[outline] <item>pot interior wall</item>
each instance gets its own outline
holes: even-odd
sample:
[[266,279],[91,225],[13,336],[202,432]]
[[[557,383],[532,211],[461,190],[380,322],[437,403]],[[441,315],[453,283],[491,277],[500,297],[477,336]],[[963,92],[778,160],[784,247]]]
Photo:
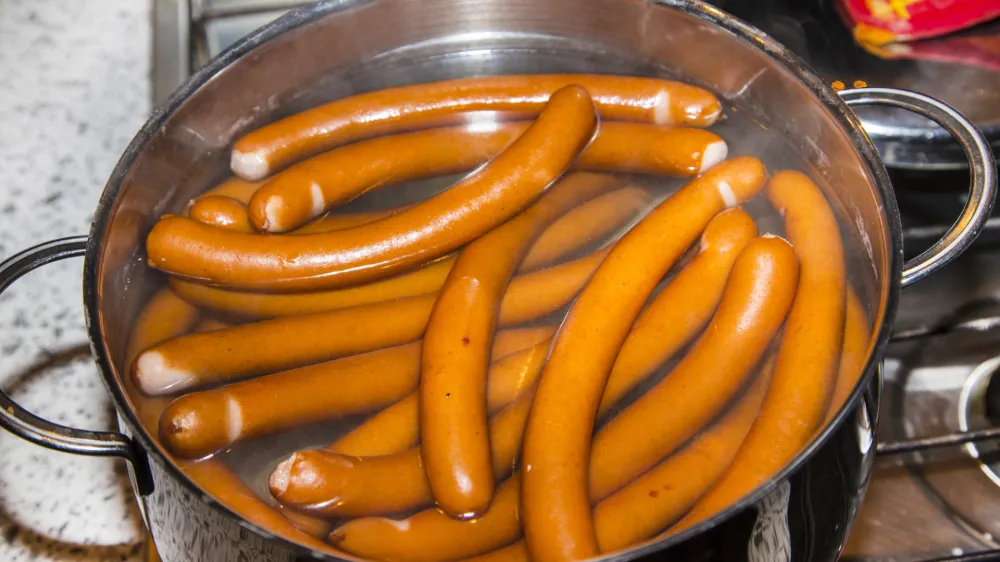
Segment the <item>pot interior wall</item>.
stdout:
[[[331,99],[392,86],[473,75],[517,73],[588,72],[652,75],[681,79],[707,87],[723,98],[729,119],[718,127],[734,153],[759,155],[772,171],[791,166],[808,171],[821,185],[839,213],[847,247],[851,279],[877,326],[881,322],[891,281],[887,278],[893,250],[880,196],[862,159],[855,151],[850,134],[811,89],[774,58],[733,33],[671,7],[637,0],[458,0],[323,2],[264,32],[267,37],[294,20],[297,25],[265,42],[255,42],[227,55],[233,62],[191,89],[187,97],[168,102],[166,124],[153,133],[122,182],[108,185],[119,194],[107,212],[114,214],[102,243],[98,285],[103,341],[120,377],[125,372],[121,363],[130,326],[142,304],[164,278],[146,267],[143,239],[160,214],[180,211],[189,199],[228,175],[229,147],[240,134],[275,119]],[[389,187],[380,194],[384,203],[406,195]]]

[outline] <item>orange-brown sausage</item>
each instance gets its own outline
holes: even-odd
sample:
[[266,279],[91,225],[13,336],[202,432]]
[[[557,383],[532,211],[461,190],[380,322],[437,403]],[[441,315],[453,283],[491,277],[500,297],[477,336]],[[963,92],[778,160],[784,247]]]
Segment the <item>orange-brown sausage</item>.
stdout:
[[[160,435],[163,443],[171,453],[183,458],[197,459],[215,454],[243,441],[343,416],[365,413],[385,407],[415,391],[419,381],[420,343],[415,342],[265,376],[206,391],[192,393],[177,399],[169,405],[160,420]],[[506,387],[518,384],[511,379],[532,377],[524,369],[538,365],[535,355],[517,354],[490,367],[490,376]],[[506,331],[499,331],[496,340],[499,344],[510,338]],[[354,435],[355,449],[359,448],[363,435]],[[390,435],[380,436],[383,443],[395,439]],[[405,420],[413,426],[417,426],[415,418]]]
[[[124,365],[130,365],[143,350],[159,343],[190,332],[199,321],[200,311],[177,296],[168,289],[161,289],[151,297],[137,317],[131,331],[126,351]],[[152,435],[156,435],[161,413],[167,404],[167,400],[149,397],[139,392],[131,377],[123,377],[123,385],[143,427]]]
[[[187,211],[187,217],[202,223],[239,232],[251,233],[258,232],[250,225],[246,203],[230,196],[206,194],[191,201]],[[289,233],[289,234],[300,235],[335,231],[366,224],[398,212],[400,208],[374,211],[327,215],[319,218]]]
[[[295,454],[275,469],[271,479],[272,494],[280,501],[293,508],[324,516],[353,516],[382,515],[410,511],[427,505],[434,501],[422,464],[420,447],[384,456],[354,457],[320,451],[306,451]],[[519,458],[524,428],[535,390],[530,387],[490,419],[489,432],[494,475],[500,481],[513,472]],[[416,426],[416,404],[411,404],[408,420],[398,419],[404,430]],[[626,461],[632,457],[635,444],[630,441],[623,457]],[[392,478],[392,486],[384,486],[379,483],[386,478]],[[631,429],[637,433],[644,431],[640,425]],[[601,500],[605,496],[594,496],[593,501]],[[607,477],[599,474],[598,479]]]
[[[270,320],[170,340],[146,350],[133,365],[132,376],[139,388],[148,395],[173,394],[199,386],[274,372],[321,361],[415,341],[423,334],[436,294],[430,294],[338,310]],[[502,303],[499,319],[500,326],[508,326],[533,320],[565,307],[586,282],[603,257],[601,252],[560,265],[513,278]],[[550,327],[528,329],[527,337],[538,337],[540,332],[552,333]]]
[[609,170],[641,174],[692,177],[700,174],[725,159],[728,154],[728,145],[721,137],[708,131],[681,127],[667,127],[629,123],[603,122],[598,134],[579,159],[576,167],[587,170]]
[[[418,409],[419,401],[417,393],[412,393],[359,425],[327,447],[328,451],[351,456],[369,456],[392,455],[416,446],[419,442],[419,418]],[[498,347],[507,346],[504,341],[519,337],[521,330],[501,330],[494,342],[494,362],[490,369],[486,394],[488,412],[492,415],[512,402],[521,394],[533,385],[548,353],[550,342],[546,340],[532,346],[496,359]],[[555,329],[546,329],[544,333],[550,338]]]
[[415,391],[365,421],[329,445],[326,449],[331,452],[354,457],[381,456],[393,455],[415,447],[419,444],[419,427],[418,418],[419,396]]
[[132,376],[138,388],[149,396],[174,394],[204,385],[275,372],[295,367],[415,341],[421,337],[434,301],[433,294],[323,313],[268,320],[205,333],[193,334],[165,341],[142,352],[135,361]]
[[173,454],[183,458],[196,459],[215,454],[245,440],[348,415],[365,413],[388,406],[415,389],[419,376],[420,344],[415,342],[278,373],[206,391],[192,393],[176,399],[165,410],[160,423],[160,440]]
[[[677,454],[667,459],[632,484],[596,504],[593,511],[595,526],[602,553],[608,553],[647,538],[676,518],[700,496],[725,469],[748,431],[758,411],[769,381],[769,370],[765,367],[748,391],[724,417]],[[347,524],[334,531],[335,543],[352,554],[386,560],[425,560],[424,548],[438,553],[439,541],[451,541],[463,536],[462,557],[483,553],[496,548],[498,535],[488,533],[467,535],[459,529],[422,526],[413,527],[414,517],[396,522],[396,531],[385,535],[388,519],[363,518],[364,525]],[[478,562],[525,561],[529,559],[524,541],[469,559]],[[517,522],[517,511],[497,512],[489,522],[503,531],[506,542],[518,537],[506,534]],[[438,510],[421,511],[421,519],[437,512],[437,519],[447,520]],[[500,495],[504,489],[502,485],[494,502],[509,501]],[[388,546],[377,545],[380,537],[393,542]],[[448,560],[460,555],[450,551],[442,559]],[[510,500],[516,505],[519,499],[515,497]]]
[[[315,538],[323,539],[327,537],[333,528],[333,522],[328,520],[317,518],[291,510],[285,508],[279,505],[275,507],[279,514],[287,519],[296,527],[305,533]],[[211,462],[212,458],[208,460],[203,462]]]
[[524,430],[537,387],[533,385],[516,397],[514,401],[499,411],[490,418],[489,430],[493,468],[497,480],[501,480],[514,472],[521,455]]
[[[663,462],[634,483],[608,498],[594,498],[595,528],[604,554],[648,537],[677,517],[698,498],[725,469],[750,427],[758,411],[769,381],[769,370],[766,366],[748,392],[720,422],[709,429],[682,451]],[[448,519],[439,511],[433,509],[396,523],[396,531],[386,535],[386,523],[391,520],[370,517],[356,520],[365,524],[346,523],[331,535],[332,542],[347,551],[360,556],[385,560],[425,560],[424,548],[437,554],[440,543],[464,538],[461,554],[448,551],[441,559],[485,553],[497,548],[498,534],[487,533],[467,535],[458,528],[413,526],[417,517],[424,518],[435,512],[435,521]],[[506,532],[518,523],[517,510],[494,512],[496,505],[508,501],[518,506],[519,497],[501,499],[506,483],[500,488],[487,516],[493,515],[489,522],[502,532],[506,544],[521,534],[511,536]],[[482,558],[487,561],[500,560],[526,560],[527,549],[521,542]],[[379,538],[391,541],[392,545],[379,545]]]
[[[656,531],[657,527],[647,530],[652,525],[664,526],[678,506],[692,503],[712,479],[709,473],[714,470],[716,475],[723,470],[749,428],[758,409],[768,380],[766,369],[738,404],[719,424],[707,431],[682,452],[667,460],[650,472],[650,478],[644,477],[644,485],[653,484],[659,489],[668,481],[675,485],[674,478],[678,477],[685,481],[674,494],[663,493],[662,499],[649,500],[647,487],[642,488],[642,494],[634,497],[625,495],[632,490],[626,488],[597,505],[595,512],[598,536],[619,541],[623,533],[636,532],[628,528],[630,523],[641,525],[643,535]],[[456,535],[446,534],[429,538],[421,536],[436,530],[428,527],[411,527],[412,518],[397,522],[398,531],[385,538],[400,542],[405,548],[374,546],[387,520],[367,518],[364,525],[353,526],[350,522],[333,533],[336,538],[350,540],[337,543],[354,554],[388,560],[422,560],[424,555],[416,550],[418,544],[435,550],[438,541],[453,540]],[[479,562],[528,561],[527,549],[522,540],[509,546],[470,560]],[[472,535],[463,546],[465,555],[487,552],[494,547],[494,534]],[[517,511],[497,513],[490,522],[503,530],[517,523]],[[650,517],[649,521],[613,518],[609,520],[608,515],[638,513]],[[707,473],[693,476],[684,467],[694,470],[704,469]],[[499,490],[495,502],[501,502]],[[646,506],[651,501],[656,505]],[[693,477],[696,481],[688,484]]]
[[870,324],[864,306],[854,289],[848,285],[846,297],[845,314],[845,323],[843,335],[843,344],[836,382],[824,425],[834,417],[846,401],[862,373],[868,356],[869,342],[871,334]]
[[601,400],[599,415],[603,415],[627,393],[648,377],[676,352],[691,341],[710,320],[721,298],[733,264],[746,246],[758,233],[753,218],[740,209],[730,209],[719,214],[709,223],[702,235],[699,252],[689,265],[683,268],[646,307],[636,320],[615,361]]
[[[199,462],[180,462],[178,467],[207,493],[224,505],[252,523],[261,527],[267,531],[317,550],[337,556],[344,556],[329,545],[311,536],[284,517],[278,509],[262,501],[245,483],[220,461],[215,459]],[[320,521],[311,518],[301,519],[300,515],[295,517],[299,518],[304,526],[315,531],[322,531],[325,525]]]
[[230,197],[214,195],[207,195],[194,200],[188,211],[188,216],[192,219],[201,223],[237,232],[252,233],[256,230],[250,225],[247,215],[247,208],[245,204]]
[[597,503],[593,510],[596,533],[601,552],[608,553],[619,550],[651,537],[681,517],[711,486],[726,470],[750,429],[758,413],[773,372],[773,355],[762,367],[744,395],[718,421],[695,437],[692,441],[629,484]]
[[[647,538],[679,516],[696,501],[725,469],[743,440],[758,412],[772,374],[773,354],[761,368],[759,374],[748,391],[722,419],[695,439],[680,452],[668,458],[642,477],[608,498],[593,498],[595,527],[602,553],[610,552]],[[527,562],[529,558],[524,540],[470,560],[477,562]]]
[[[330,508],[324,515],[349,515],[388,513],[416,508],[432,501],[419,455],[411,451],[407,454],[377,459],[332,459],[324,456],[314,457],[309,451],[298,455],[295,463],[282,467],[290,473],[278,478],[287,488],[278,493],[279,498],[303,509],[322,504]],[[548,349],[548,342],[544,342],[493,364],[488,379],[487,402],[490,413],[498,410],[520,395],[516,403],[491,419],[489,432],[495,476],[502,479],[510,474],[520,449],[528,398],[522,396],[534,382]],[[672,308],[656,307],[657,316],[635,326],[626,341],[625,346],[639,346],[635,353],[623,348],[622,353],[637,359],[627,367],[644,369],[656,363],[642,359],[644,353],[663,361],[667,359],[654,347],[644,345],[651,339],[644,331],[654,334],[660,330],[661,319],[674,315]],[[720,215],[710,223],[713,232],[707,234],[707,239],[719,244],[731,237],[728,231],[753,233],[753,222],[741,211],[730,211]],[[412,443],[414,427],[418,426],[416,403],[411,403],[406,410],[391,417],[393,424],[383,429],[393,441],[397,435],[405,436],[398,441]],[[381,488],[374,483],[386,472],[396,473],[396,484],[407,490],[408,494]],[[679,339],[688,340],[701,328],[701,324],[689,324]],[[623,369],[617,373],[626,380],[639,380],[631,372]],[[611,466],[596,479],[601,480],[613,475],[616,468]],[[630,426],[629,433],[646,431],[642,424]],[[300,476],[323,475],[320,480]],[[597,457],[607,456],[596,450],[592,454]],[[608,447],[613,448],[619,445],[611,442]],[[331,502],[328,498],[338,498],[338,502]],[[354,452],[355,455],[375,454]],[[344,499],[349,493],[350,501]]]
[[717,99],[706,90],[681,83],[658,79],[618,76],[566,74],[561,75],[519,75],[469,78],[386,89],[334,101],[273,123],[245,135],[234,145],[231,167],[237,175],[250,179],[261,179],[305,157],[362,139],[397,132],[467,122],[470,117],[467,112],[486,111],[513,111],[525,116],[539,113],[556,90],[575,83],[589,91],[604,119],[687,125],[702,127],[712,125],[723,111]]
[[548,344],[557,329],[552,324],[519,328],[509,328],[502,331],[495,340],[492,348],[491,361],[495,361],[506,357],[512,354],[526,350],[542,343]]
[[420,456],[420,447],[389,455],[357,457],[332,453],[325,450],[309,450],[296,453],[277,465],[269,477],[269,488],[274,498],[287,507],[320,517],[341,517],[395,514],[428,505],[433,499]]
[[[350,145],[310,159],[276,175],[252,197],[249,207],[250,222],[259,229],[274,233],[292,229],[369,191],[406,181],[455,173],[475,168],[503,150],[529,126],[528,122],[504,123],[488,131],[461,127],[438,129],[385,137]],[[661,175],[694,176],[724,159],[728,150],[725,141],[713,133],[704,130],[625,123],[603,122],[593,142],[584,150],[576,164],[577,169],[596,170],[612,170]]]
[[[304,314],[342,308],[431,293],[440,289],[454,264],[455,258],[450,256],[438,261],[393,277],[354,287],[318,292],[281,295],[225,290],[175,278],[170,279],[172,290],[183,298],[197,305],[242,317],[263,318]],[[585,213],[570,212],[555,221],[532,246],[528,256],[535,255],[532,269],[554,263],[579,249],[607,231],[609,225],[620,226],[622,220],[629,218],[619,216],[624,212],[632,211],[641,196],[630,188],[607,195],[620,195],[616,199],[605,201],[603,196],[596,199],[591,203],[602,203],[607,212],[614,213],[610,221],[602,221],[608,214],[599,214],[592,209],[586,209]],[[312,224],[319,225],[327,222],[360,220],[361,214],[349,215],[331,215]],[[585,175],[593,181],[611,181],[610,176]],[[551,286],[550,291],[558,289],[563,286]],[[579,277],[570,274],[570,280]],[[307,227],[293,233],[303,232]],[[577,239],[570,243],[572,236]]]
[[488,553],[466,558],[461,562],[530,562],[529,554],[526,545],[522,539],[512,544]]
[[403,560],[417,562],[439,562],[457,560],[498,548],[515,541],[520,534],[518,495],[519,478],[516,475],[499,486],[495,499],[487,512],[474,521],[461,521],[453,519],[436,509],[425,510],[401,521],[383,518],[365,518],[349,521],[332,532],[328,540],[338,548],[364,558],[379,560]]
[[401,298],[418,296],[438,292],[456,260],[449,256],[419,268],[389,278],[358,286],[326,291],[289,294],[270,294],[248,291],[230,291],[176,278],[169,278],[170,286],[179,296],[196,305],[246,318],[270,318],[315,313],[383,302]]
[[262,225],[266,222],[273,225],[268,231],[275,232],[278,227],[288,230],[368,192],[408,181],[454,174],[472,169],[496,155],[518,138],[527,128],[527,123],[506,124],[487,130],[465,127],[445,128],[381,137],[349,145],[311,158],[277,174],[264,184],[264,188],[250,201],[249,212],[253,223]]
[[[257,231],[250,225],[246,203],[233,197],[223,195],[205,194],[191,201],[187,211],[187,217],[202,223],[238,232],[253,233]],[[398,212],[399,208],[383,210],[341,214],[332,214],[321,217],[289,233],[301,235],[341,230],[372,222]]]
[[[176,294],[195,305],[244,318],[270,318],[318,313],[383,302],[388,300],[435,293],[442,285],[454,263],[454,257],[446,258],[398,276],[355,287],[325,291],[291,294],[271,294],[225,290],[175,278],[168,281]],[[507,325],[521,323],[556,311],[565,306],[580,289],[606,254],[606,249],[562,264],[515,277],[508,287],[501,309],[501,322]],[[548,306],[544,311],[538,307],[542,304]]]
[[230,177],[190,201],[189,206],[195,204],[200,197],[219,196],[228,197],[236,200],[244,204],[248,204],[254,193],[266,182],[262,181],[248,181],[238,177]]
[[464,248],[439,293],[425,332],[421,356],[420,403],[420,421],[423,464],[438,507],[451,516],[464,519],[477,517],[488,508],[495,489],[487,426],[486,384],[490,350],[503,295],[520,262],[545,228],[571,208],[611,190],[619,182],[612,176],[576,172],[566,177],[522,213]]
[[535,271],[515,277],[508,286],[500,306],[499,319],[500,325],[515,325],[531,321],[563,309],[580,292],[611,249],[605,248],[578,259],[544,269]]
[[491,415],[501,410],[516,399],[520,395],[533,386],[547,358],[551,342],[547,340],[502,358],[494,363],[489,374],[486,387],[486,410]]
[[[269,480],[272,495],[285,505],[305,512],[327,516],[350,516],[383,515],[407,511],[428,505],[434,498],[423,466],[421,446],[390,455],[367,457],[354,457],[323,451],[305,451],[296,453],[276,467]],[[522,433],[533,395],[533,389],[529,389],[491,418],[489,424],[492,471],[498,481],[510,476],[519,456]],[[390,478],[393,483],[382,485],[385,478]]]
[[[741,389],[784,321],[795,295],[798,279],[798,261],[791,246],[781,238],[766,236],[753,240],[737,258],[718,309],[710,325],[688,353],[665,378],[639,399],[605,424],[594,436],[590,467],[590,497],[604,497],[633,480],[681,445],[718,415]],[[638,426],[646,429],[639,436],[634,431]],[[629,462],[622,461],[627,450]]]
[[[498,156],[448,190],[396,214],[360,227],[326,233],[289,237],[265,237],[216,229],[178,216],[161,219],[147,238],[147,251],[152,266],[179,275],[237,288],[298,290],[341,287],[382,278],[436,258],[466,244],[509,219],[541,195],[568,168],[592,137],[597,125],[592,99],[581,87],[566,87],[555,93],[535,122],[513,143]],[[270,232],[287,230],[288,226],[268,220],[261,230]]]
[[125,365],[130,364],[143,350],[163,341],[185,334],[195,328],[201,316],[198,309],[175,295],[171,290],[164,288],[156,292],[144,306],[138,315],[131,330],[125,355]]
[[607,238],[638,219],[650,208],[652,197],[647,191],[635,186],[630,186],[598,197],[568,212],[546,229],[533,245],[519,266],[518,272],[532,271],[556,262],[563,257],[604,242]]
[[193,331],[196,332],[205,332],[232,327],[235,324],[211,317],[203,317],[198,323]]
[[[211,461],[197,464],[184,462],[179,463],[180,467],[210,494],[251,521],[271,531],[314,546],[322,544],[290,525],[280,512],[260,500],[221,462]],[[211,329],[213,320],[205,319],[198,323],[199,311],[174,295],[169,289],[161,289],[147,303],[137,318],[131,332],[125,358],[128,365],[144,349],[161,341],[186,333],[192,329]],[[123,383],[141,422],[148,432],[154,435],[167,400],[160,398],[150,398],[138,393],[129,377],[124,377]],[[317,519],[296,513],[290,513],[295,525],[304,529],[315,537],[325,536],[330,525]]]
[[777,355],[774,375],[759,416],[729,469],[715,486],[670,532],[676,533],[712,516],[753,490],[783,468],[812,437],[824,418],[834,386],[841,349],[844,319],[845,269],[843,248],[835,215],[819,188],[804,174],[792,171],[776,173],[766,189],[769,200],[784,216],[786,233],[793,244],[801,263],[800,280],[795,300],[786,322]]
[[523,499],[525,534],[532,558],[549,561],[584,559],[599,554],[591,516],[588,477],[590,444],[599,402],[616,357],[633,323],[658,282],[717,213],[753,197],[763,186],[766,174],[763,164],[753,157],[740,157],[721,163],[687,185],[653,210],[617,243],[576,300],[560,330],[541,377],[524,438],[524,458]]
[[379,210],[349,213],[336,213],[328,214],[301,227],[288,234],[300,235],[335,231],[342,230],[370,223],[396,213],[404,209],[404,207]]
[[[648,538],[678,517],[698,499],[726,468],[751,426],[766,392],[773,366],[773,359],[763,367],[748,391],[722,419],[697,437],[681,451],[663,461],[649,472],[616,493],[596,503],[593,513],[598,540],[602,553],[609,553]],[[530,560],[524,540],[483,555],[466,559],[465,562],[526,562]]]
[[[391,506],[393,510],[411,509],[425,504],[403,504],[400,496],[385,495],[376,486],[364,485],[363,482],[375,482],[377,478],[366,475],[365,465],[374,459],[333,461],[308,451],[295,455],[295,463],[286,464],[280,471],[285,472],[277,480],[285,488],[274,493],[279,499],[301,507],[323,504],[327,514],[334,515],[343,514],[342,509],[350,508],[352,513],[372,513],[373,506]],[[523,428],[510,422],[517,416],[508,415],[505,422],[491,421],[490,428],[492,454],[495,470],[505,470],[495,474],[499,479],[509,474],[520,441],[509,447],[500,447],[499,435],[515,435],[520,438]],[[411,494],[406,500],[429,502],[431,498],[426,480],[419,464],[419,454],[411,452],[394,460],[383,458],[377,461],[386,465],[394,464],[397,474],[406,474],[413,478],[405,487]],[[316,481],[298,478],[297,474],[324,474],[327,469],[337,471],[323,477],[321,485],[316,486]],[[352,494],[353,502],[347,507],[344,502],[329,502],[330,497],[342,498],[347,493]],[[763,182],[763,168],[758,168],[759,177],[756,181],[759,189]],[[759,162],[753,160],[743,163],[750,166],[759,166]],[[681,198],[686,207],[693,200]],[[678,253],[683,250],[683,243],[679,242]],[[528,399],[521,396],[515,403]],[[515,410],[515,404],[504,410]],[[500,449],[513,452],[500,454]],[[397,484],[403,485],[402,479],[398,477]],[[500,430],[500,425],[507,429]],[[412,493],[419,490],[419,494]]]

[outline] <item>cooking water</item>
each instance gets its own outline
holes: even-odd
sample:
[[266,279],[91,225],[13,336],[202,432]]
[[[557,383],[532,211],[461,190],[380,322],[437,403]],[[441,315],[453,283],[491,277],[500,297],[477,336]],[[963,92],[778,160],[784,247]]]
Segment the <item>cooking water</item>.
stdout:
[[[297,451],[325,447],[363,421],[364,416],[353,416],[239,444],[222,456],[223,460],[266,501],[274,503],[267,484],[269,476],[276,465]],[[726,111],[726,118],[710,129],[727,140],[730,156],[751,155],[763,159],[771,174],[786,168],[795,168],[805,171],[823,187],[820,177],[800,160],[794,160],[795,148],[741,116],[738,110],[730,107]],[[463,175],[455,175],[411,182],[377,189],[334,211],[346,213],[391,208],[421,200],[454,184]],[[684,179],[633,175],[623,176],[624,184],[639,186],[648,196],[649,204],[633,216],[627,224],[609,237],[592,240],[589,245],[566,259],[579,257],[617,240],[658,203],[664,200],[688,181]],[[854,231],[845,227],[842,221],[849,277],[865,302],[871,302],[869,288],[854,279],[857,273],[871,271],[860,245],[849,233]],[[782,219],[761,194],[742,207],[755,218],[760,233],[783,235]],[[660,368],[655,375],[634,391],[615,408],[616,412],[642,394],[663,377],[687,350],[682,350],[675,358]],[[482,130],[495,127],[501,115],[491,112],[470,115],[470,127]],[[697,251],[697,242],[658,286],[658,291]],[[565,315],[565,310],[528,324],[533,326],[558,324]]]

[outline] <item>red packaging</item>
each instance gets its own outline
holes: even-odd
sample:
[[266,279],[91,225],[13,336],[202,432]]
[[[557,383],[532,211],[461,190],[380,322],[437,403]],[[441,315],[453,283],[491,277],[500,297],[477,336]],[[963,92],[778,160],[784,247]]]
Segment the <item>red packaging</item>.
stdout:
[[1000,34],[994,35],[953,37],[923,42],[890,44],[879,46],[865,44],[866,49],[877,56],[887,59],[913,59],[962,64],[984,68],[1000,73]]
[[939,36],[957,31],[1000,16],[1000,0],[837,0],[839,9],[858,42],[873,45],[880,45],[893,42],[902,42]]

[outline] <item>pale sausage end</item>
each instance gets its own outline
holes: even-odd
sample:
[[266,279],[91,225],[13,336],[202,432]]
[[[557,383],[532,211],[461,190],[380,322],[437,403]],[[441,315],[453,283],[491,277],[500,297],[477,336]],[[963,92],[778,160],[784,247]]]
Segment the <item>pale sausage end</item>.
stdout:
[[699,174],[705,171],[726,159],[728,155],[728,147],[726,142],[720,140],[707,145],[703,151],[699,170]]
[[246,153],[234,149],[231,158],[231,168],[235,174],[244,179],[252,180],[261,180],[268,176],[270,170],[266,159],[262,154],[252,152]]
[[163,354],[157,351],[147,351],[140,354],[136,362],[134,381],[139,389],[144,393],[151,396],[157,396],[169,394],[189,388],[196,380],[196,376],[191,372],[173,367],[168,364]]

